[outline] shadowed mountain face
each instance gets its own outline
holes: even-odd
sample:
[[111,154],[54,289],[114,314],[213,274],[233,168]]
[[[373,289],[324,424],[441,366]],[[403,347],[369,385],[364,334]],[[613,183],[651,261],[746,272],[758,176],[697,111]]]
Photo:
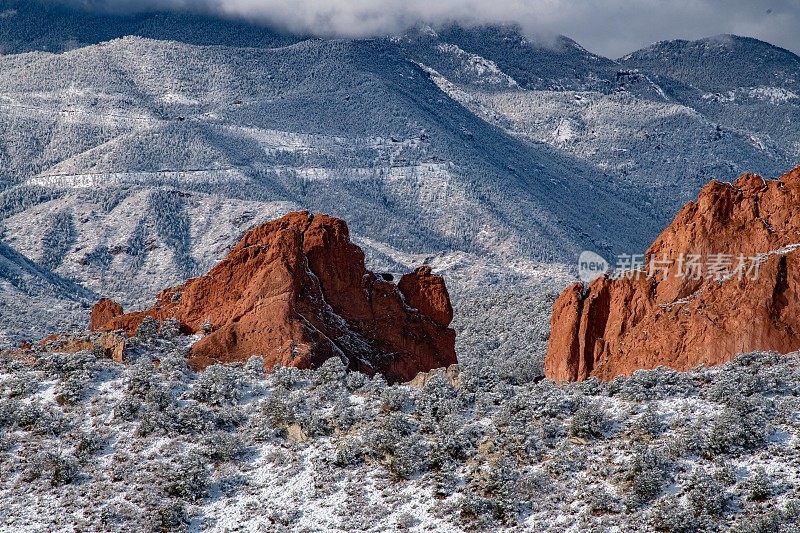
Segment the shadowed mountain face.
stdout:
[[4,322],[0,327],[0,343],[5,344],[17,340],[23,336],[29,339],[40,337],[57,328],[63,328],[68,325],[83,326],[89,304],[96,298],[94,294],[73,282],[69,281],[34,263],[9,246],[0,241],[0,316]]
[[[6,136],[19,139],[7,146],[8,197],[37,186],[64,191],[58,202],[74,205],[75,188],[171,185],[181,190],[233,199],[291,203],[349,217],[356,232],[374,234],[382,241],[409,251],[459,249],[477,253],[550,260],[568,257],[584,246],[605,250],[641,246],[650,232],[637,215],[647,211],[646,195],[545,144],[533,144],[494,127],[442,93],[424,68],[409,60],[389,41],[307,41],[285,48],[265,50],[191,46],[177,43],[128,38],[59,54],[7,56],[0,61],[8,75],[0,84],[6,99]],[[13,216],[12,227],[30,220],[28,211]],[[605,213],[584,208],[595,202],[607,206]]]
[[[751,170],[772,176],[798,159],[794,99],[768,96],[795,89],[778,84],[755,87],[749,101],[706,98],[707,89],[689,86],[686,78],[631,57],[616,61],[592,54],[567,37],[543,44],[508,27],[420,29],[386,39],[321,40],[282,35],[263,27],[187,14],[99,14],[27,2],[1,2],[0,42],[8,54],[0,57],[0,217],[7,242],[43,266],[130,307],[145,306],[159,290],[209,269],[249,227],[294,209],[311,209],[346,219],[370,259],[387,266],[407,264],[411,255],[436,262],[461,280],[452,287],[456,302],[462,286],[483,292],[508,280],[542,279],[544,263],[571,264],[581,249],[593,249],[607,256],[640,251],[704,182]],[[795,55],[774,58],[790,72]],[[780,115],[785,127],[778,133],[767,126]],[[730,90],[742,95],[743,80],[730,80]],[[766,43],[742,41],[759,51]]]
[[800,93],[800,58],[792,52],[756,39],[731,35],[721,35],[694,41],[679,40],[659,42],[621,58],[620,63],[633,66],[657,75],[671,78],[686,85],[711,92],[724,92],[736,87],[747,87],[770,86]]
[[290,36],[268,28],[237,21],[186,13],[149,12],[129,15],[111,12],[83,11],[58,2],[33,0],[2,0],[0,4],[0,52],[10,54],[37,51],[61,52],[130,35],[202,45],[222,45],[252,47],[270,47],[291,44],[303,39],[297,36]]

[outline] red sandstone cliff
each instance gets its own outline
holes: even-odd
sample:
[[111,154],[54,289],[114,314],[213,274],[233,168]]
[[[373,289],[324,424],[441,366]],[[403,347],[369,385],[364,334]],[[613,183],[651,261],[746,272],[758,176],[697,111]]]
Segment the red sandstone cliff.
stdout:
[[[645,274],[622,279],[597,278],[585,290],[581,284],[570,285],[555,302],[551,322],[551,334],[545,365],[545,376],[556,381],[575,381],[594,376],[604,380],[663,365],[683,371],[699,365],[715,365],[728,361],[739,353],[760,350],[784,353],[800,349],[800,167],[776,180],[767,181],[753,174],[744,174],[732,184],[712,182],[703,188],[697,201],[688,203],[645,253]],[[690,268],[690,257],[700,258],[699,268]]]
[[380,372],[390,381],[408,381],[421,372],[456,363],[455,332],[448,327],[453,315],[448,294],[442,279],[423,267],[403,276],[397,285],[365,269],[363,251],[350,241],[347,225],[341,220],[326,215],[295,212],[250,230],[220,263],[205,275],[164,291],[158,296],[156,305],[149,310],[124,314],[118,304],[105,299],[98,302],[91,314],[91,329],[105,331],[122,330],[132,336],[147,315],[160,321],[177,318],[184,333],[208,332],[191,347],[188,361],[193,368],[200,369],[216,362],[243,361],[253,355],[262,355],[268,370],[276,364],[306,368],[317,367],[330,357],[341,357],[350,368],[372,374]]

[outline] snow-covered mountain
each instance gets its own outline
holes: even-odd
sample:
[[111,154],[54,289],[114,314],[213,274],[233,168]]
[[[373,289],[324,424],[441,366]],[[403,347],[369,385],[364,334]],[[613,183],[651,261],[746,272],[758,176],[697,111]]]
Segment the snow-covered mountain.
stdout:
[[53,273],[45,268],[34,263],[0,240],[0,316],[3,322],[0,326],[0,344],[5,345],[15,340],[17,336],[24,336],[31,339],[40,338],[58,328],[73,324],[76,326],[85,320],[85,311],[96,298],[94,294],[82,287]]
[[795,163],[800,157],[800,141],[797,134],[800,129],[800,58],[792,52],[755,39],[730,35],[722,35],[695,41],[676,40],[658,43],[622,58],[620,64],[648,73],[670,98],[696,110],[720,126],[720,132],[728,131],[740,135],[761,152],[775,159]]
[[[608,255],[640,252],[702,183],[750,170],[774,177],[800,159],[796,133],[798,57],[762,42],[734,38],[720,40],[740,47],[734,52],[716,51],[706,59],[707,64],[748,60],[763,67],[706,82],[703,55],[681,52],[703,44],[665,42],[617,61],[594,55],[566,37],[543,42],[508,27],[417,29],[396,37],[355,40],[305,39],[242,23],[186,14],[104,15],[31,1],[2,1],[0,76],[0,223],[4,240],[43,267],[130,306],[147,304],[158,290],[208,269],[249,226],[298,207],[324,211],[345,219],[376,265],[425,260],[452,274],[455,301],[481,303],[487,291],[508,295],[508,280],[539,294],[548,283],[557,291],[579,250],[592,249]],[[661,51],[692,58],[685,61],[655,61]],[[8,330],[25,331],[26,325],[12,320]],[[520,310],[521,322],[534,321]],[[765,49],[774,52],[760,64]]]

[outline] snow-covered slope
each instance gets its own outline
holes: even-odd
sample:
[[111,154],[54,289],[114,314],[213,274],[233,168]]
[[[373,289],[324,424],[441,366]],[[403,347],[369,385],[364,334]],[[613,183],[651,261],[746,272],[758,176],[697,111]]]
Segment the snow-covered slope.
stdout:
[[[800,79],[799,60],[795,55],[754,39],[729,38],[739,46],[718,57],[712,54],[688,61],[700,83],[711,69],[744,70],[740,77],[711,75],[724,90],[742,93],[748,103],[712,97],[710,88],[696,89],[688,98],[683,84],[693,76],[686,70],[680,82],[666,76],[664,70],[683,63],[663,50],[680,48],[682,41],[662,43],[615,62],[591,54],[566,37],[549,44],[536,43],[502,29],[455,30],[432,32],[399,40],[410,55],[417,58],[442,91],[487,121],[517,138],[546,144],[612,176],[618,184],[628,184],[646,193],[663,224],[710,178],[725,180],[748,170],[775,176],[800,162],[796,94],[792,80]],[[647,63],[641,57],[659,57]],[[761,82],[752,81],[760,75]]]
[[755,39],[728,35],[719,36],[695,41],[676,40],[658,43],[620,59],[624,66],[649,73],[671,98],[692,108],[720,125],[722,130],[729,130],[749,139],[750,144],[775,158],[795,162],[800,161],[800,141],[797,134],[800,129],[800,58],[791,52]]
[[[148,196],[144,189],[166,186],[173,191],[212,196],[220,201],[259,202],[258,212],[271,213],[274,204],[324,211],[346,218],[355,232],[406,252],[433,253],[456,251],[504,260],[567,261],[583,247],[607,251],[640,248],[655,231],[645,195],[546,145],[518,139],[484,121],[440,91],[424,69],[404,56],[391,41],[308,41],[280,49],[201,47],[169,42],[127,38],[58,54],[36,53],[2,57],[0,67],[7,75],[0,79],[0,114],[4,115],[6,198],[26,198],[49,190],[55,198],[37,206],[6,211],[4,224],[15,245],[38,259],[43,251],[39,234],[31,229],[46,227],[54,209],[73,219],[76,246],[64,254],[74,256],[54,267],[98,289],[94,273],[75,264],[81,257],[126,243],[147,216],[146,201],[122,201],[132,194]],[[200,227],[207,223],[173,203],[164,213]],[[122,267],[132,261],[111,261],[107,279],[129,279],[137,274]],[[92,195],[115,197],[111,217],[91,207]],[[184,243],[201,264],[206,264],[202,240],[193,235]],[[187,272],[174,269],[169,272],[173,283]],[[126,284],[125,288],[140,298],[143,293]],[[604,205],[602,210],[585,209],[589,205]],[[229,245],[239,232],[228,232]]]
[[48,333],[74,325],[83,329],[89,305],[96,297],[93,293],[61,277],[34,263],[0,240],[0,322],[0,345],[5,345],[18,340],[20,336],[29,339],[41,338]]
[[518,383],[501,378],[488,364],[464,367],[454,383],[445,375],[435,375],[418,389],[346,372],[335,357],[315,372],[284,368],[264,378],[259,358],[241,366],[214,366],[199,375],[189,371],[175,340],[140,337],[139,360],[125,366],[89,354],[39,354],[21,359],[0,352],[0,532],[69,531],[504,531],[790,531],[800,518],[798,465],[798,355],[749,354],[719,368],[680,373],[659,368],[610,383],[589,382],[559,387],[548,381]]

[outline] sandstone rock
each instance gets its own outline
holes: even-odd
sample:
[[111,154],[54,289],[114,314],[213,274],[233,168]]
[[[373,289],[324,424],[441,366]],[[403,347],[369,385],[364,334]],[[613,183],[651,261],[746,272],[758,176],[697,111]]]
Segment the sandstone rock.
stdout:
[[434,369],[428,372],[419,372],[414,378],[408,382],[408,385],[416,388],[423,389],[428,382],[436,376],[440,377],[447,383],[457,388],[460,382],[460,372],[459,367],[456,363],[445,368]]
[[123,307],[119,304],[108,298],[102,298],[92,308],[90,316],[90,330],[95,330],[99,328],[104,324],[115,318],[124,314]]
[[287,436],[290,440],[297,442],[305,442],[309,440],[307,434],[303,430],[300,425],[296,424],[291,424],[286,428]]
[[123,362],[126,345],[126,341],[124,337],[113,333],[105,332],[97,332],[92,334],[81,336],[62,334],[55,334],[42,339],[39,343],[40,348],[51,352],[68,353],[75,353],[83,351],[101,352],[103,356],[118,362]]
[[[664,267],[623,279],[598,278],[585,288],[580,283],[567,288],[554,304],[545,375],[556,381],[583,380],[593,376],[604,380],[663,365],[679,370],[724,363],[740,353],[760,350],[787,353],[800,348],[800,168],[770,182],[752,174],[743,175],[732,184],[712,182],[702,189],[697,202],[689,202],[646,252],[646,265],[660,264]],[[728,275],[691,271],[685,258],[691,255],[730,262]],[[742,259],[747,269],[735,271]]]
[[430,267],[426,265],[418,268],[412,273],[406,274],[401,277],[398,287],[405,297],[406,301],[410,306],[419,310],[431,318],[438,324],[445,326],[449,325],[453,318],[453,311],[449,297],[443,278],[433,274]]
[[455,332],[447,327],[452,319],[452,310],[443,280],[423,268],[410,275],[400,287],[365,269],[363,251],[349,240],[349,230],[343,221],[326,215],[295,212],[252,229],[233,247],[225,259],[205,275],[163,291],[152,309],[117,316],[115,307],[105,302],[92,317],[115,315],[101,324],[93,323],[93,329],[106,331],[121,330],[133,336],[146,315],[161,321],[175,317],[184,333],[207,333],[191,347],[188,362],[193,368],[201,369],[216,362],[243,361],[253,355],[262,356],[269,371],[275,364],[315,369],[330,357],[339,357],[348,362],[349,368],[371,374],[380,372],[390,381],[408,381],[419,372],[456,363]]

